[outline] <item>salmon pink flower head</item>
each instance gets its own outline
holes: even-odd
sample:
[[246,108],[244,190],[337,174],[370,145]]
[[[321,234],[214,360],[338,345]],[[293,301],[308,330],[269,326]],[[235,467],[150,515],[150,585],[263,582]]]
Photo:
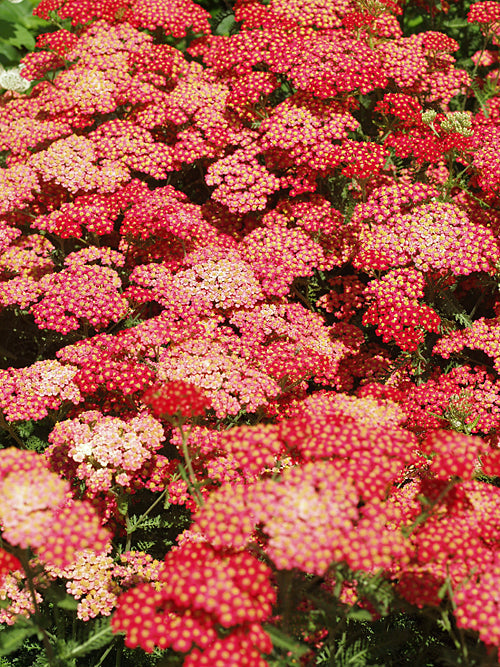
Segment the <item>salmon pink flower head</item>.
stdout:
[[64,567],[73,561],[77,552],[83,549],[91,548],[97,552],[105,551],[108,547],[110,537],[107,531],[101,526],[101,522],[94,509],[86,502],[73,500],[69,483],[48,469],[43,457],[35,452],[8,448],[0,451],[0,513],[1,537],[9,544],[24,549],[31,548],[44,563]]
[[172,416],[176,416],[186,418],[202,415],[206,409],[211,408],[211,403],[208,397],[195,386],[182,380],[176,380],[163,383],[158,383],[149,388],[143,395],[142,401],[151,408],[155,416],[159,417]]

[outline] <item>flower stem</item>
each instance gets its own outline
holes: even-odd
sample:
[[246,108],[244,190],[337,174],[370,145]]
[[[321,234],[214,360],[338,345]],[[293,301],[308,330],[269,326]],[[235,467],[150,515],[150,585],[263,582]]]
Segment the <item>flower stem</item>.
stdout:
[[202,507],[204,503],[202,495],[199,489],[194,471],[190,454],[187,444],[187,440],[188,436],[183,429],[182,424],[178,424],[181,436],[182,450],[187,470],[190,490],[195,499],[197,506]]

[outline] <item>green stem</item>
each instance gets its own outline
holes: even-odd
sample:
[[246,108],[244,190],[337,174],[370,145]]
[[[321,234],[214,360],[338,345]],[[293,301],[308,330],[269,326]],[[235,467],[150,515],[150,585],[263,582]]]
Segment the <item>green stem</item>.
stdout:
[[99,661],[95,666],[96,667],[101,667],[104,661],[107,656],[111,651],[113,647],[113,644],[111,644],[104,652],[101,657]]
[[454,177],[451,176],[453,165],[454,151],[451,160],[449,160],[449,165],[450,177],[444,185],[444,190],[441,195],[444,201],[448,197],[451,191],[456,184],[459,184],[461,177],[471,168],[471,164],[467,165]]
[[[462,654],[467,664],[469,661],[469,650],[467,646],[462,628],[457,628],[458,632],[458,641],[455,634],[456,633],[452,633],[453,640],[458,649],[462,651]],[[453,594],[453,589],[451,583],[451,579],[449,574],[447,573],[445,583],[446,589],[453,613],[455,613],[457,607]]]
[[406,527],[402,528],[403,535],[408,538],[423,522],[432,515],[434,509],[444,498],[448,492],[452,489],[456,482],[452,479],[444,488],[436,499],[431,503],[429,503],[429,507],[423,511],[420,515],[417,516],[413,523]]
[[[490,40],[491,33],[487,32],[478,58],[473,70],[471,74],[471,82],[475,79],[482,57]],[[467,102],[467,97],[469,93],[472,89],[470,85],[466,89],[464,95],[464,99],[462,105],[462,111],[464,110]]]
[[118,645],[117,649],[115,663],[115,667],[119,667],[121,666],[123,651],[123,644],[122,642]]
[[125,516],[126,526],[127,537],[126,538],[125,550],[126,552],[130,551],[133,531],[134,533],[138,525],[132,526],[127,507],[127,511]]
[[161,493],[156,499],[149,507],[137,520],[132,523],[129,516],[128,511],[128,507],[125,516],[127,535],[126,547],[126,551],[130,550],[131,542],[131,536],[141,525],[144,520],[150,513],[154,509],[167,493],[167,489],[164,489]]
[[495,95],[498,91],[497,90],[497,88],[500,78],[500,68],[499,66],[497,74],[493,82],[493,88]]
[[198,507],[202,507],[204,503],[203,498],[199,489],[198,485],[192,464],[192,462],[187,443],[188,436],[185,432],[181,424],[179,422],[178,426],[181,436],[183,454],[187,470],[190,490],[194,497]]
[[67,660],[81,656],[88,652],[95,643],[96,639],[100,639],[100,638],[109,634],[111,641],[113,637],[109,625],[107,625],[99,630],[94,634],[90,636],[88,640],[70,650],[69,652],[62,657],[63,660]]
[[284,632],[289,633],[291,630],[291,620],[294,609],[292,603],[292,593],[294,578],[294,574],[293,570],[284,570],[277,573],[278,586],[280,593],[280,603],[282,619],[282,628]]
[[19,437],[12,426],[6,420],[4,415],[2,411],[0,411],[0,428],[8,432],[13,439],[18,444],[21,449],[27,449],[27,448],[23,441]]
[[21,550],[15,554],[20,561],[25,572],[29,590],[35,612],[33,616],[33,621],[41,636],[48,662],[51,667],[56,667],[55,655],[47,633],[44,628],[41,621],[42,617],[36,596],[36,590],[34,585],[32,569],[31,569],[28,556],[25,550]]

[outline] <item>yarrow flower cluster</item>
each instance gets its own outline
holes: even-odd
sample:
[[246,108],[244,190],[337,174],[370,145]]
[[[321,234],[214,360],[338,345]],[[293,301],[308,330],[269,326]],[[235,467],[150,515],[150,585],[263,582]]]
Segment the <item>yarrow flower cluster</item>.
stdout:
[[30,88],[30,81],[26,78],[22,76],[23,71],[23,67],[15,67],[6,70],[2,67],[0,70],[0,87],[6,90],[10,90],[23,93]]
[[42,277],[39,284],[44,297],[31,308],[35,321],[40,328],[55,330],[65,334],[80,328],[83,322],[98,330],[103,328],[112,321],[117,322],[124,318],[128,311],[128,301],[120,295],[121,281],[116,271],[106,266],[73,263],[62,271]]
[[459,352],[465,348],[481,350],[491,357],[493,361],[495,369],[500,372],[500,343],[498,335],[499,326],[497,320],[490,320],[481,318],[472,323],[470,327],[450,333],[448,336],[444,336],[434,347],[433,352],[447,359],[453,354]]
[[66,588],[67,592],[78,601],[77,612],[78,618],[84,621],[101,616],[109,616],[117,605],[118,597],[124,590],[141,583],[157,581],[161,567],[160,561],[153,559],[150,555],[143,552],[131,551],[121,554],[118,563],[107,553],[97,553],[90,549],[80,551],[75,561],[70,565],[63,568],[51,566],[46,568],[50,578],[67,578]]
[[474,3],[469,10],[467,20],[472,23],[494,23],[500,21],[500,10],[497,3],[490,0],[483,1]]
[[2,528],[2,538],[11,545],[34,550],[41,560],[55,566],[65,566],[72,562],[80,550],[91,548],[98,553],[107,550],[110,535],[101,527],[99,519],[91,507],[83,502],[72,499],[69,482],[62,479],[48,469],[42,456],[32,452],[26,452],[12,447],[2,451],[0,458],[0,490],[3,500],[0,512],[0,521]]
[[478,366],[473,368],[465,364],[461,367],[453,368],[449,373],[434,373],[433,377],[418,386],[409,386],[396,398],[399,392],[396,388],[395,400],[401,400],[405,396],[404,404],[407,416],[406,426],[417,432],[441,428],[447,423],[455,430],[468,433],[490,433],[496,430],[500,417],[500,398],[498,382],[486,369]]
[[207,171],[206,184],[217,186],[212,195],[213,200],[224,204],[232,212],[242,214],[265,208],[268,196],[280,188],[280,180],[264,166],[260,164],[255,156],[259,149],[250,146],[239,150],[211,165]]
[[[218,552],[206,543],[188,543],[168,553],[159,576],[160,588],[147,584],[141,585],[120,596],[117,610],[112,621],[113,630],[125,632],[127,645],[131,647],[140,646],[150,653],[156,645],[162,648],[170,647],[186,653],[197,646],[191,653],[187,664],[208,664],[208,659],[223,660],[232,641],[238,653],[245,647],[247,651],[245,659],[252,659],[254,665],[264,665],[259,652],[270,650],[270,640],[259,625],[270,616],[275,597],[275,593],[269,582],[270,571],[267,567],[247,552]],[[217,626],[231,630],[223,637],[218,637]],[[138,604],[141,610],[141,617],[137,615]]]
[[15,570],[21,569],[21,564],[17,558],[10,553],[4,550],[6,549],[0,549],[0,577],[4,578],[6,574]]
[[[0,622],[12,626],[18,617],[31,617],[13,636],[42,637],[51,664],[71,661],[99,644],[102,661],[113,660],[120,632],[129,649],[176,651],[186,667],[264,667],[268,663],[314,663],[327,654],[344,663],[358,650],[353,631],[369,616],[385,615],[389,628],[400,595],[421,614],[438,605],[444,627],[472,629],[486,645],[500,646],[497,598],[500,449],[499,247],[500,135],[498,2],[480,1],[469,6],[466,25],[458,26],[459,7],[427,0],[386,0],[236,0],[227,12],[211,14],[193,0],[40,0],[34,15],[54,23],[40,33],[17,71],[0,71],[0,425],[5,445],[0,452]],[[468,635],[463,632],[451,661],[467,663]],[[72,613],[80,647],[59,634]],[[334,609],[341,633],[328,631],[323,610]],[[413,20],[416,9],[447,34]]]
[[[13,567],[11,572],[4,574],[0,583],[0,599],[3,603],[0,612],[0,622],[6,626],[14,626],[20,619],[29,618],[35,613],[35,607],[33,597],[25,585],[24,579],[25,575],[24,570],[19,562],[18,568]],[[35,591],[35,599],[37,604],[42,603],[43,599],[39,591]]]
[[145,404],[150,406],[154,413],[158,416],[162,416],[169,415],[174,416],[178,414],[182,417],[188,417],[203,414],[204,410],[210,407],[210,402],[208,398],[194,386],[181,380],[178,380],[151,387],[144,393],[142,399]]
[[[342,468],[330,462],[312,462],[305,465],[286,469],[281,482],[262,481],[248,487],[227,485],[214,492],[197,516],[194,528],[215,544],[242,548],[252,540],[258,523],[267,538],[265,551],[279,569],[299,569],[322,576],[334,561],[344,560],[354,569],[361,568],[371,570],[389,566],[392,559],[405,559],[406,546],[402,535],[387,529],[387,524],[395,518],[390,507],[384,508],[378,500],[365,507],[360,514],[357,508],[359,497],[356,489]],[[215,535],[212,528],[215,516],[224,517],[225,530]]]
[[0,406],[6,418],[10,421],[16,421],[34,419],[41,419],[47,415],[49,410],[57,410],[65,400],[77,405],[82,399],[79,389],[74,381],[77,371],[77,367],[62,364],[56,360],[39,361],[27,368],[21,369],[9,369],[1,371],[2,387],[0,394]]
[[116,417],[106,416],[97,411],[82,412],[76,419],[58,422],[49,436],[50,445],[44,453],[53,469],[71,478],[80,480],[85,483],[87,494],[92,497],[103,492],[123,490],[132,491],[136,484],[140,484],[141,476],[149,472],[149,465],[155,458],[155,452],[160,449],[165,436],[162,425],[153,417],[147,414],[139,414],[128,422]]
[[402,349],[411,351],[416,350],[419,344],[423,342],[426,331],[439,332],[440,317],[430,307],[418,301],[424,296],[423,290],[425,282],[423,274],[413,269],[396,269],[387,273],[382,279],[371,281],[363,293],[370,304],[363,317],[363,324],[377,325],[377,334],[382,336],[384,342],[394,341]]
[[395,213],[384,223],[372,227],[368,224],[360,229],[360,251],[355,261],[357,266],[375,265],[382,269],[411,264],[423,272],[436,271],[443,272],[450,271],[455,275],[467,275],[475,271],[490,271],[499,254],[498,244],[494,235],[488,227],[471,221],[465,212],[456,205],[442,202],[433,202],[414,207],[410,212],[401,214]]

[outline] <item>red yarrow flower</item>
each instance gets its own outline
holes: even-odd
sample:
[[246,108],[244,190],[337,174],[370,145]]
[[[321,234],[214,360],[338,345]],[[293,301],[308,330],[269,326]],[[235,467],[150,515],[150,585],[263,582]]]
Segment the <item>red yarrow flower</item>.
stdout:
[[[271,570],[248,552],[230,550],[218,551],[206,543],[187,543],[168,553],[159,575],[160,587],[150,584],[141,584],[121,595],[118,600],[118,608],[112,620],[113,632],[126,632],[125,644],[132,648],[140,646],[149,653],[157,646],[163,649],[170,647],[177,651],[188,652],[196,644],[195,655],[199,662],[192,661],[188,664],[227,664],[209,661],[223,651],[225,641],[234,638],[234,651],[241,650],[245,656],[250,648],[244,638],[252,637],[259,652],[270,651],[269,639],[259,625],[270,616],[276,596],[270,582]],[[218,636],[218,626],[231,630],[224,640]],[[250,664],[239,661],[241,656],[235,655],[231,665]],[[267,664],[259,662],[257,653],[251,665]]]
[[15,570],[22,569],[21,564],[17,558],[5,550],[0,548],[0,581],[2,581],[5,575]]
[[478,2],[471,6],[467,16],[468,23],[491,23],[500,21],[500,6],[498,3],[491,0],[486,0],[482,2]]
[[142,400],[145,404],[151,408],[154,415],[158,417],[169,415],[170,416],[194,417],[203,414],[205,410],[211,408],[211,403],[208,397],[204,394],[195,386],[182,380],[176,380],[161,384],[158,383],[149,388],[143,395]]

